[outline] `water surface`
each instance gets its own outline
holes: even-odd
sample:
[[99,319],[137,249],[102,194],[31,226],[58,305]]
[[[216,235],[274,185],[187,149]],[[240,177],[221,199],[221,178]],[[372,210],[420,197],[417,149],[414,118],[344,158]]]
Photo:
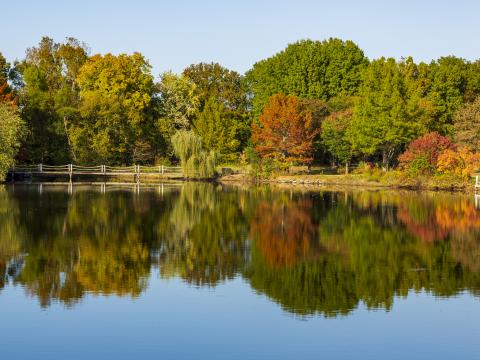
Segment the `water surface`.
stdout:
[[16,185],[0,188],[0,357],[7,359],[164,358],[187,359],[316,359],[320,358],[391,359],[478,359],[480,327],[480,210],[476,209],[473,196],[391,191],[332,191],[263,187],[243,188],[197,183],[142,188]]

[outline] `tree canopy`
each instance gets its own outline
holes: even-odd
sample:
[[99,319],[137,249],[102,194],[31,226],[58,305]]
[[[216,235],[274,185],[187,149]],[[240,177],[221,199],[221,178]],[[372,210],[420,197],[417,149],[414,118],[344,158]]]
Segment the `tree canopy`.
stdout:
[[131,55],[122,54],[117,56],[109,54],[103,56],[99,55],[92,56],[81,68],[77,78],[77,82],[80,89],[80,117],[70,125],[69,134],[79,161],[86,162],[96,162],[131,163],[135,148],[139,141],[154,141],[155,134],[150,132],[153,127],[152,98],[154,87],[153,77],[150,71],[150,66],[141,54],[135,53]]
[[303,40],[289,45],[286,49],[269,58],[256,63],[247,74],[247,79],[253,94],[253,105],[255,113],[260,113],[263,107],[267,102],[269,97],[277,93],[283,93],[297,96],[303,98],[327,100],[338,95],[352,95],[357,93],[361,81],[360,72],[368,63],[361,49],[351,41],[343,41],[339,39],[330,38],[324,41]]
[[253,123],[252,128],[252,140],[255,146],[256,151],[264,158],[272,158],[284,162],[289,162],[310,163],[313,159],[313,142],[315,138],[319,133],[319,129],[318,124],[315,124],[313,114],[297,96],[279,94],[271,97],[264,109],[259,119],[259,123]]
[[244,75],[215,62],[202,62],[190,65],[177,74],[167,70],[155,79],[148,61],[140,53],[126,54],[97,54],[90,56],[88,46],[77,39],[69,37],[59,43],[45,36],[37,45],[27,49],[24,58],[11,64],[0,54],[0,101],[18,105],[18,113],[28,128],[27,137],[21,145],[16,158],[20,163],[77,164],[106,163],[116,165],[175,163],[179,160],[171,141],[178,131],[190,131],[201,139],[203,150],[215,152],[217,161],[229,163],[239,161],[260,169],[263,159],[275,159],[283,163],[282,168],[294,163],[347,164],[363,161],[380,165],[386,170],[398,164],[399,156],[413,140],[433,131],[475,152],[479,144],[478,103],[480,96],[480,60],[471,62],[455,56],[442,57],[429,63],[415,61],[409,56],[398,61],[391,58],[367,59],[361,49],[352,41],[332,38],[321,41],[301,40],[291,44],[281,51],[256,63]]

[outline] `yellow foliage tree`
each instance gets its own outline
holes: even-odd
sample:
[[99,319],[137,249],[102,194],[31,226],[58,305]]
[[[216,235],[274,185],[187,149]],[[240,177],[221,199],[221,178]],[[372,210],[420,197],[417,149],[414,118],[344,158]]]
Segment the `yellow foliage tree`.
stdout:
[[472,152],[466,148],[461,148],[457,150],[448,149],[444,150],[439,156],[437,162],[437,168],[440,172],[452,174],[460,176],[467,177],[471,176],[479,168],[480,162],[480,154]]

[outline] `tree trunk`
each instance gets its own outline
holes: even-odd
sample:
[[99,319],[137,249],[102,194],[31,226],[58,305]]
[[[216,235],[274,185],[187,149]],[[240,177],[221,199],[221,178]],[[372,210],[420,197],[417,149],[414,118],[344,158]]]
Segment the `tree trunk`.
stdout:
[[75,153],[71,144],[69,134],[68,136],[67,125],[67,121],[66,116],[63,117],[64,127],[65,133],[67,138],[67,142],[69,147],[69,149],[72,155],[73,160],[76,162],[77,162],[77,159]]
[[382,167],[384,171],[389,171],[389,167],[392,159],[395,152],[395,149],[391,148],[385,148],[382,153]]
[[349,173],[349,164],[348,160],[345,164],[345,174],[348,175]]

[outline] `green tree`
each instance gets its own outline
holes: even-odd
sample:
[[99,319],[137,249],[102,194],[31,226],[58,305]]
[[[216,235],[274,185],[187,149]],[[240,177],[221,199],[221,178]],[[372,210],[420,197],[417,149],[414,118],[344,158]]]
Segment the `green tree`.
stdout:
[[206,149],[215,151],[220,157],[221,161],[235,161],[238,157],[239,145],[240,143],[237,137],[238,130],[238,126],[233,117],[232,113],[228,111],[224,105],[211,97],[206,103],[202,111],[198,113],[197,119],[194,122],[195,131],[200,135],[203,144]]
[[347,135],[351,138],[353,150],[366,155],[381,155],[383,167],[387,169],[391,164],[395,154],[410,141],[425,131],[423,125],[418,122],[418,114],[423,112],[422,103],[417,91],[411,91],[406,75],[409,71],[408,63],[398,63],[393,59],[381,58],[372,62],[364,72],[362,85],[359,91],[359,96],[356,102],[353,120]]
[[471,82],[470,79],[474,79],[471,65],[463,59],[452,56],[447,57],[443,57],[433,62],[429,65],[428,74],[429,85],[427,98],[432,103],[434,112],[434,120],[429,127],[429,131],[437,131],[445,136],[453,133],[453,118],[454,114],[463,104],[468,96],[472,96],[472,94],[479,90],[478,86]]
[[166,72],[161,75],[161,79],[157,86],[157,90],[159,94],[160,100],[159,110],[161,119],[165,119],[173,129],[190,129],[191,124],[197,111],[199,103],[199,99],[195,92],[196,86],[194,82],[185,76],[175,74],[171,72]]
[[322,142],[328,151],[332,154],[333,158],[345,166],[345,173],[348,174],[350,162],[354,154],[349,136],[348,135],[348,130],[351,124],[353,112],[351,108],[347,110],[336,112],[325,119],[322,124],[322,129],[321,136]]
[[466,146],[475,151],[480,150],[480,96],[472,103],[466,104],[455,113],[454,118],[454,137],[456,142],[462,145]]
[[199,100],[199,109],[203,110],[210,98],[214,98],[217,102],[221,103],[228,109],[236,111],[245,111],[247,107],[247,94],[240,74],[232,70],[222,67],[219,63],[206,63],[192,64],[183,71],[183,75],[192,81],[195,85],[195,93]]
[[24,121],[21,119],[15,106],[9,103],[0,102],[0,181],[3,181],[9,168],[15,164],[15,157],[26,134],[26,129]]
[[191,130],[178,130],[172,138],[172,143],[175,155],[179,158],[182,166],[183,174],[186,178],[212,178],[215,174],[215,167],[216,155],[214,151],[207,151],[203,148],[202,139]]
[[246,76],[250,88],[253,94],[253,106],[255,114],[259,114],[267,102],[269,97],[277,93],[291,94],[303,98],[327,100],[338,95],[349,95],[356,94],[361,81],[361,71],[368,62],[360,48],[351,41],[343,41],[339,39],[330,38],[324,41],[303,40],[289,45],[286,49],[271,57],[256,63]]
[[160,135],[163,150],[162,154],[165,158],[173,155],[173,151],[171,139],[175,132],[182,129],[189,130],[198,110],[199,102],[198,97],[195,92],[196,86],[194,82],[185,76],[181,75],[177,75],[171,72],[166,72],[161,75],[160,81],[156,86],[156,91],[158,95],[157,107],[158,111],[156,126],[157,130]]
[[30,162],[63,163],[75,158],[68,134],[68,124],[78,116],[79,94],[75,80],[80,68],[87,59],[87,50],[86,45],[73,38],[68,38],[62,43],[56,43],[50,38],[44,36],[37,47],[28,48],[25,60],[18,67],[21,77],[22,83],[19,91],[22,116],[26,121],[30,131],[21,155],[22,160]]
[[250,110],[250,105],[245,78],[238,73],[221,66],[219,63],[201,63],[197,64],[192,64],[183,71],[183,75],[192,81],[195,85],[195,94],[199,101],[199,111],[203,112],[208,101],[212,99],[223,106],[223,110],[224,116],[231,120],[232,124],[236,129],[236,134],[235,136],[239,143],[240,150],[247,146],[250,138],[250,130],[252,117]]

